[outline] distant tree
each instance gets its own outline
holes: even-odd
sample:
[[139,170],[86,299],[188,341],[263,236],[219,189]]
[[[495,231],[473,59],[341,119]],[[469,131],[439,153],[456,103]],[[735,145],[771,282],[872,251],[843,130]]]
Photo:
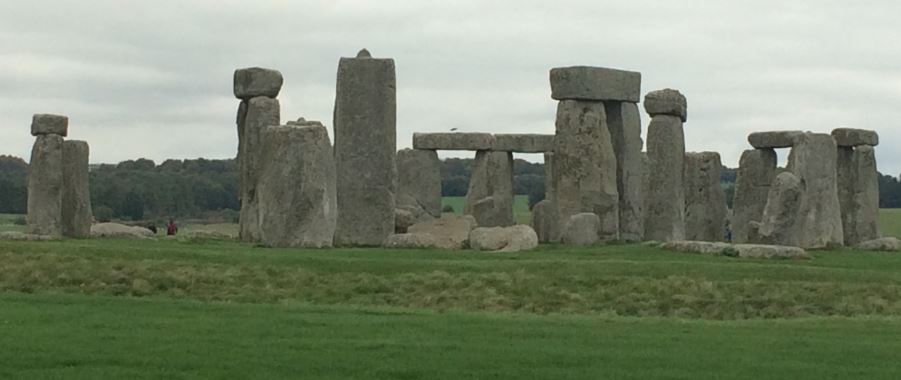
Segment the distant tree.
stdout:
[[27,180],[28,164],[21,158],[9,156],[0,156],[0,213],[12,213],[21,214],[27,212]]

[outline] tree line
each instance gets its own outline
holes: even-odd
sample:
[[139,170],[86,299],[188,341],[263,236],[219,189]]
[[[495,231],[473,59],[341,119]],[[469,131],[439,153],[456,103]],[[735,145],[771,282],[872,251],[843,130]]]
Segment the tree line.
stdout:
[[[91,197],[95,215],[98,220],[116,219],[137,220],[176,218],[211,218],[236,219],[240,204],[238,198],[238,174],[235,159],[211,160],[201,158],[192,160],[167,160],[159,164],[147,159],[129,160],[114,164],[92,165],[90,175]],[[0,156],[0,213],[24,214],[27,210],[27,163],[19,157]],[[514,193],[529,196],[529,203],[533,205],[544,198],[545,171],[543,163],[531,163],[517,158],[514,162]],[[465,196],[468,190],[472,159],[449,158],[442,161],[442,196]],[[879,174],[880,208],[901,208],[901,183],[897,177]],[[721,179],[730,207],[734,193],[736,169],[724,168]]]

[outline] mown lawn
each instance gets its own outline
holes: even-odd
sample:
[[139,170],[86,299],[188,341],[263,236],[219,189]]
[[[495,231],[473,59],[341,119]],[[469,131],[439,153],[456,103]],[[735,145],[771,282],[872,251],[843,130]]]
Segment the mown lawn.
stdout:
[[0,378],[47,379],[255,378],[260,379],[595,379],[896,379],[901,373],[896,355],[901,349],[901,320],[894,318],[825,318],[720,322],[671,319],[473,313],[377,308],[324,307],[299,304],[270,305],[206,303],[155,298],[0,294]]

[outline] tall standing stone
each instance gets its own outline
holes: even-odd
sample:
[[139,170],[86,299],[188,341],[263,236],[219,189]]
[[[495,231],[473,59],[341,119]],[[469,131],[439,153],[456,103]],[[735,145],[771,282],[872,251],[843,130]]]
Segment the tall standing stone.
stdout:
[[683,123],[686,119],[687,102],[684,96],[676,90],[666,89],[648,93],[645,98],[645,108],[652,118],[648,130],[647,150],[651,175],[651,184],[646,195],[648,197],[645,224],[645,239],[660,241],[685,240],[685,199],[683,182],[685,149]]
[[844,243],[848,246],[854,246],[862,242],[879,238],[878,216],[879,208],[879,186],[874,147],[865,145],[854,147],[838,147],[837,173],[838,189],[841,208]]
[[335,245],[377,246],[382,244],[388,236],[395,232],[395,199],[397,180],[396,155],[396,82],[395,65],[393,59],[373,59],[365,48],[354,58],[341,58],[338,69],[334,115],[335,161],[336,165],[338,217],[335,239]]
[[76,238],[85,238],[90,237],[91,227],[93,219],[90,194],[89,177],[89,147],[87,142],[71,140],[62,142],[63,179],[62,202],[62,232],[64,236]]
[[397,203],[397,208],[416,208],[435,218],[441,217],[441,163],[435,150],[424,150],[404,149],[397,152],[396,162],[398,174]]
[[28,174],[28,195],[27,206],[28,212],[27,221],[29,234],[41,235],[58,236],[62,235],[63,152],[63,136],[56,134],[43,134],[37,136],[32,151]]
[[327,129],[319,123],[301,126],[271,126],[264,129],[261,144],[262,152],[257,194],[261,241],[266,245],[278,247],[311,247],[316,248],[332,246],[337,217],[337,207],[334,157]]
[[237,161],[239,172],[239,199],[241,203],[239,226],[239,234],[242,240],[253,242],[260,240],[259,212],[256,191],[262,152],[260,148],[263,130],[267,127],[280,125],[280,106],[277,97],[283,84],[282,74],[276,70],[254,67],[235,70],[233,77],[233,95],[240,100],[236,118],[238,141]]
[[756,234],[752,232],[748,239],[755,243],[770,244],[788,246],[800,246],[800,233],[799,229],[802,218],[800,209],[803,195],[803,187],[799,178],[790,172],[783,172],[778,175],[770,188],[765,208],[760,222],[756,224],[757,228]]
[[595,213],[600,219],[598,237],[602,240],[617,240],[619,231],[619,201],[616,176],[617,168],[616,157],[611,143],[604,104],[596,101],[563,100],[558,103],[556,122],[556,131],[553,162],[554,188],[554,204],[557,208],[561,226],[566,224],[573,215],[584,213]]
[[239,154],[241,201],[240,224],[240,235],[242,240],[246,241],[255,242],[260,240],[260,234],[259,213],[257,195],[257,188],[262,162],[262,135],[265,128],[280,125],[280,105],[278,100],[263,96],[259,96],[250,99],[247,103],[247,108],[242,131],[243,142],[238,144],[242,150]]
[[752,149],[743,152],[737,173],[733,206],[733,215],[731,223],[733,243],[749,243],[749,227],[751,222],[760,221],[769,195],[770,187],[776,175],[777,154],[773,149]]
[[513,160],[511,152],[497,151],[478,151],[472,165],[470,182],[464,205],[464,214],[473,216],[480,227],[486,227],[509,226],[514,224],[513,205],[514,200],[513,181]]
[[559,242],[561,233],[561,226],[559,223],[559,219],[556,208],[551,200],[544,199],[533,206],[531,214],[531,225],[538,236],[539,242],[544,243]]
[[724,240],[727,210],[724,191],[720,182],[722,167],[720,156],[717,152],[703,152],[685,154],[684,171],[685,205],[685,231],[687,240],[716,242]]
[[554,156],[553,152],[545,152],[544,155],[544,179],[545,199],[552,200],[556,198],[555,189],[553,170],[553,166]]
[[787,170],[793,173],[801,182],[804,190],[800,209],[801,223],[799,231],[799,240],[801,248],[812,249],[843,245],[844,237],[842,225],[842,218],[837,186],[837,146],[834,138],[828,134],[806,133],[801,136],[789,155]]
[[642,214],[642,194],[641,190],[642,172],[641,154],[642,148],[640,111],[636,103],[627,102],[605,101],[607,122],[617,162],[617,184],[619,199],[619,219],[620,239],[627,241],[638,241],[642,240],[644,233]]

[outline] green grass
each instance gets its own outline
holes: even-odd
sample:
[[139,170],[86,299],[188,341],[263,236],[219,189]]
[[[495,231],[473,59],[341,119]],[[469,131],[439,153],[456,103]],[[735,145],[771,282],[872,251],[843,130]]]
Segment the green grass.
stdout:
[[402,309],[204,303],[156,299],[0,294],[0,378],[42,379],[153,378],[452,379],[589,379],[600,378],[623,379],[894,379],[899,377],[897,354],[901,348],[901,320],[892,318],[858,319],[824,318],[766,321],[712,322],[671,319],[527,315],[421,311]]
[[[528,195],[516,195],[514,198],[514,219],[517,224],[530,224],[530,211],[528,205]],[[465,197],[442,197],[442,207],[449,205],[454,208],[454,214],[461,214],[465,205]]]
[[891,236],[901,238],[901,209],[881,209],[879,215],[880,233],[884,236]]

